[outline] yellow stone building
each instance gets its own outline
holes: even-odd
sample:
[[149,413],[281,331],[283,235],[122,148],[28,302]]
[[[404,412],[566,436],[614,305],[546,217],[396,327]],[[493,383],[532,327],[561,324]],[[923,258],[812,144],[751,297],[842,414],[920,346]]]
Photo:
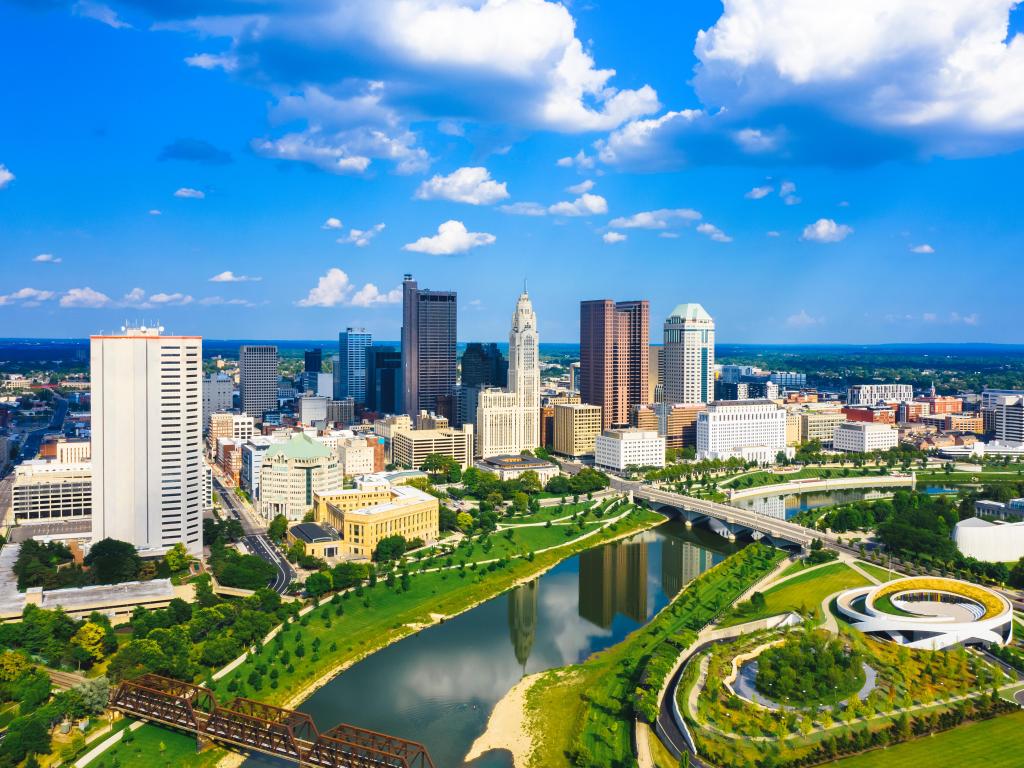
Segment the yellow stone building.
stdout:
[[314,496],[316,520],[330,525],[341,534],[340,556],[356,559],[370,559],[380,539],[399,534],[408,540],[422,539],[424,543],[433,543],[439,537],[439,502],[437,498],[410,486],[398,486],[377,482],[362,482],[354,489]]

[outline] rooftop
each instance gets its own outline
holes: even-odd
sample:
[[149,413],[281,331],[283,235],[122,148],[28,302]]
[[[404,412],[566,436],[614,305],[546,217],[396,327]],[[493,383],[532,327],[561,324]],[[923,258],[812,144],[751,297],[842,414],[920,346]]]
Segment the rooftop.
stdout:
[[320,524],[310,522],[308,523],[300,523],[293,526],[289,529],[293,536],[308,543],[315,543],[335,540],[339,538],[337,534],[329,530]]
[[712,318],[706,311],[700,303],[684,303],[676,306],[669,315],[670,318],[680,318],[684,320],[712,322]]
[[504,469],[519,469],[542,468],[552,467],[553,465],[546,461],[535,457],[513,454],[509,455],[501,455],[489,457],[482,460],[483,463]]
[[309,460],[331,457],[332,453],[326,446],[314,440],[308,435],[304,433],[296,433],[291,439],[284,443],[272,445],[267,451],[265,457],[267,459],[278,456],[288,459]]

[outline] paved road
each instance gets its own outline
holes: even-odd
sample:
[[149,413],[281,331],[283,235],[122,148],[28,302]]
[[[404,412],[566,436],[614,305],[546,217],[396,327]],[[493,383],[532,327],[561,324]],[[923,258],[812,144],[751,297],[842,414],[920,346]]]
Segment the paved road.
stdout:
[[52,432],[58,432],[62,430],[64,421],[68,411],[68,404],[67,400],[55,394],[54,399],[56,403],[53,416],[48,426],[29,432],[24,442],[15,463],[35,458],[38,453],[42,441],[46,434]]
[[251,552],[274,566],[277,572],[270,585],[272,589],[280,594],[284,594],[296,576],[295,571],[267,537],[262,522],[246,502],[237,495],[233,489],[225,486],[214,473],[214,489],[232,516],[239,520],[245,533],[244,540]]

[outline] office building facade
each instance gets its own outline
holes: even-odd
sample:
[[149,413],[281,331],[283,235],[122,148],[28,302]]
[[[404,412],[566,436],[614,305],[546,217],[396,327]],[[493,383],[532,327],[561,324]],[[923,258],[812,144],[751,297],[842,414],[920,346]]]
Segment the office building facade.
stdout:
[[833,448],[838,451],[860,453],[869,453],[875,451],[885,451],[895,447],[898,442],[898,433],[895,428],[887,424],[864,422],[844,422],[836,427],[833,440]]
[[646,300],[617,302],[603,299],[583,301],[580,305],[580,394],[584,403],[601,406],[603,428],[628,425],[630,413],[633,407],[648,401],[650,360],[649,333],[649,304]]
[[679,304],[664,322],[663,359],[663,378],[664,398],[666,402],[690,404],[710,402],[714,397],[715,355],[715,326],[711,317],[699,303]]
[[199,336],[161,336],[161,328],[127,328],[118,336],[94,336],[90,339],[92,398],[92,541],[111,538],[129,542],[142,552],[160,553],[181,542],[196,557],[202,552],[202,343]]
[[553,449],[556,453],[575,458],[593,454],[597,435],[601,434],[603,421],[603,410],[599,405],[579,404],[559,404],[554,406],[554,428]]
[[463,386],[495,387],[503,388],[508,386],[509,367],[510,361],[505,359],[497,345],[493,343],[485,344],[474,342],[467,344],[461,359],[461,377],[460,381]]
[[724,459],[737,458],[762,464],[774,463],[780,452],[790,458],[795,452],[786,445],[786,431],[787,413],[784,408],[769,400],[749,400],[745,401],[718,401],[710,403],[704,411],[699,414],[697,424],[697,459]]
[[286,442],[272,445],[264,454],[260,470],[259,492],[260,498],[258,508],[262,516],[269,520],[280,514],[292,521],[299,521],[314,507],[314,494],[338,493],[343,486],[340,464],[335,453],[327,447],[304,433],[297,433]]
[[[65,463],[40,460],[29,460],[21,463],[14,469],[14,478],[11,490],[11,517],[6,524],[28,525],[86,518],[92,514],[92,465],[88,462]],[[8,510],[0,510],[4,516]]]
[[212,373],[203,378],[202,397],[202,423],[204,432],[209,429],[210,419],[211,414],[218,412],[233,409],[234,383],[230,377],[221,373]]
[[412,414],[421,410],[438,411],[440,399],[450,399],[454,391],[456,379],[457,292],[420,289],[411,275],[406,274],[403,281],[402,363],[403,373],[403,407],[406,413]]
[[857,384],[848,388],[847,401],[848,405],[861,405],[872,406],[880,402],[901,402],[913,400],[913,385],[905,384],[886,383],[884,384]]
[[368,380],[367,355],[372,346],[372,335],[364,328],[350,328],[339,334],[339,374],[336,378],[339,388],[334,394],[335,399],[339,400],[349,397],[353,398],[357,406],[365,405],[367,398],[367,386]]
[[367,351],[367,386],[366,405],[367,409],[380,414],[396,414],[403,412],[402,399],[403,385],[401,352],[390,346],[372,346]]
[[595,438],[595,466],[622,472],[630,467],[665,467],[666,439],[658,435],[657,431],[634,429],[611,429],[603,432]]
[[261,422],[266,412],[276,410],[278,406],[278,348],[274,345],[242,345],[239,354],[239,389],[241,410]]

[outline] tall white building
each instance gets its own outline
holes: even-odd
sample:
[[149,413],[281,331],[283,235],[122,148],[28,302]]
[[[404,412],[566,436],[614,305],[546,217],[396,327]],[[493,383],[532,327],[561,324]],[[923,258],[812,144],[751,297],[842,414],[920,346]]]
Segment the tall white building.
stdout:
[[194,556],[202,553],[202,498],[203,492],[201,338],[197,336],[160,336],[160,328],[126,328],[121,335],[95,336],[90,338],[92,398],[92,539],[114,538],[134,544],[140,551],[160,553],[181,542]]
[[888,424],[864,422],[843,422],[835,428],[833,440],[833,448],[838,451],[861,453],[869,453],[875,451],[885,451],[895,447],[898,442],[898,431]]
[[209,429],[210,416],[214,413],[231,409],[233,405],[234,381],[224,373],[211,373],[204,378],[202,392],[202,423],[204,432]]
[[629,467],[665,467],[666,440],[655,431],[635,429],[609,429],[595,439],[595,465],[618,471],[622,471]]
[[854,385],[848,388],[847,404],[852,405],[874,405],[881,401],[897,401],[901,402],[913,400],[913,385],[905,384],[885,383],[887,384],[862,384]]
[[278,348],[274,345],[244,345],[240,347],[239,360],[239,381],[240,409],[262,423],[265,412],[278,409]]
[[484,458],[497,455],[517,454],[524,450],[533,450],[540,445],[540,382],[539,349],[536,316],[526,290],[519,296],[513,316],[509,339],[508,390],[490,388],[480,391],[477,407],[477,454]]
[[663,369],[663,395],[665,402],[686,404],[707,403],[714,399],[715,353],[715,325],[711,317],[699,303],[679,304],[664,322]]
[[714,401],[696,418],[697,459],[717,459],[726,460],[734,457],[763,464],[773,463],[780,451],[791,457],[795,451],[786,445],[786,433],[787,413],[784,408],[769,400]]

